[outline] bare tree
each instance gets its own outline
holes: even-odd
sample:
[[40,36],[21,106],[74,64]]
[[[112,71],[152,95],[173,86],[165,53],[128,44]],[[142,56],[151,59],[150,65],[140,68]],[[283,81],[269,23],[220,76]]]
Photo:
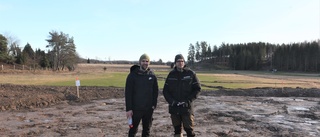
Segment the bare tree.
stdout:
[[19,51],[20,50],[21,50],[19,47],[20,40],[15,36],[9,33],[6,33],[5,36],[7,38],[7,42],[9,43],[7,43],[9,47],[8,46],[8,51],[7,51],[9,56],[11,56],[16,57]]

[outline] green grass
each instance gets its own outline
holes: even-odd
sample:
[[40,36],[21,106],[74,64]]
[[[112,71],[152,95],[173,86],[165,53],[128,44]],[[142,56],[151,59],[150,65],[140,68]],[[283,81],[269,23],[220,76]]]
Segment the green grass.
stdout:
[[[199,79],[202,85],[202,89],[216,89],[216,87],[231,88],[231,89],[240,88],[268,87],[300,87],[307,88],[314,87],[319,88],[320,82],[318,75],[304,74],[278,74],[280,73],[274,74],[265,72],[261,72],[253,71],[255,72],[245,71],[210,71],[202,72],[198,71],[200,72],[196,72]],[[21,74],[0,74],[0,83],[3,84],[8,83],[12,84],[25,85],[38,85],[61,86],[75,86],[75,80],[77,76],[80,81],[81,86],[97,86],[120,87],[125,87],[126,78],[129,72],[122,72],[124,71],[117,72],[108,71],[104,72],[93,72],[79,73],[80,72],[65,73],[34,74],[29,73]],[[162,89],[166,78],[169,72],[167,71],[156,71],[155,73],[158,79],[158,84],[160,89]]]
[[297,88],[295,87],[310,88],[319,88],[320,80],[318,74],[302,73],[273,73],[266,71],[224,71],[219,70],[215,71],[211,71],[199,72],[197,73],[200,80],[203,85],[203,89],[208,89],[208,87],[221,87],[234,89],[239,88],[243,88],[268,87],[275,88],[290,87]]
[[[126,77],[127,79],[128,72],[104,72],[106,73],[101,73],[93,74],[95,73],[86,74],[70,75],[72,74],[64,75],[22,75],[14,77],[14,79],[20,79],[15,81],[7,82],[2,82],[5,83],[15,84],[30,85],[38,85],[59,86],[75,86],[75,81],[77,76],[80,81],[80,86],[97,86],[118,87],[125,87]],[[164,79],[160,77],[166,77],[167,73],[159,72],[161,73],[157,73],[159,88],[163,88],[164,83]]]
[[[80,86],[101,86],[120,87],[124,87],[125,85],[125,81],[128,74],[129,73],[123,72],[106,72],[108,73],[90,74],[81,74],[77,76],[80,81]],[[69,79],[51,82],[44,83],[45,85],[64,86],[75,86],[75,78],[71,79]]]

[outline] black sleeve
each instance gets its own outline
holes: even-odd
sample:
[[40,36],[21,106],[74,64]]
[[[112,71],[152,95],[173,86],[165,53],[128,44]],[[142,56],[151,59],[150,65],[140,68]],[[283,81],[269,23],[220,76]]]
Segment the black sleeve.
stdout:
[[133,108],[133,93],[134,91],[133,92],[134,87],[133,89],[134,85],[133,87],[134,83],[133,78],[131,74],[130,73],[127,77],[126,81],[125,90],[125,97],[126,111],[132,110]]
[[201,89],[200,81],[199,80],[195,73],[193,74],[192,89],[192,95],[191,93],[189,97],[188,95],[188,101],[192,102],[193,101],[197,98],[200,93]]
[[169,104],[172,104],[174,100],[171,94],[170,93],[169,89],[168,80],[170,74],[169,74],[166,79],[163,90],[163,93],[164,97]]
[[157,101],[159,92],[158,81],[155,75],[155,79],[153,87],[153,105],[155,109],[157,106]]

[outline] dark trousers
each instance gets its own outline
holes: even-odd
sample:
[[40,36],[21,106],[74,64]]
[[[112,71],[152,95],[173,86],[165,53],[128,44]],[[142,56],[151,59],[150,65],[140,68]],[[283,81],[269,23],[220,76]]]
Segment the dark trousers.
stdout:
[[141,111],[137,110],[133,110],[133,114],[132,118],[133,122],[133,126],[129,131],[128,137],[135,137],[136,134],[138,130],[138,126],[139,126],[141,119],[142,121],[142,129],[143,127],[142,133],[142,137],[149,137],[150,135],[150,130],[152,123],[153,108],[148,110]]
[[194,130],[193,132],[194,122],[194,118],[193,114],[185,115],[179,115],[171,114],[171,117],[172,123],[174,127],[175,136],[176,135],[180,135],[182,130],[182,126],[183,127],[187,134],[187,137],[194,137],[195,135]]

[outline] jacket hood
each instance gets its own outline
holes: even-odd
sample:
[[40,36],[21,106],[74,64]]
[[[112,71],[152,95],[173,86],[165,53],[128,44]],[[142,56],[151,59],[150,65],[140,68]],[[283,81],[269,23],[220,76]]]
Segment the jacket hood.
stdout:
[[132,72],[137,69],[140,69],[140,66],[138,65],[133,65],[132,67],[131,65],[130,72]]
[[149,68],[145,71],[141,70],[140,67],[142,66],[137,65],[133,65],[130,69],[130,73],[133,72],[139,74],[153,74],[153,71]]

